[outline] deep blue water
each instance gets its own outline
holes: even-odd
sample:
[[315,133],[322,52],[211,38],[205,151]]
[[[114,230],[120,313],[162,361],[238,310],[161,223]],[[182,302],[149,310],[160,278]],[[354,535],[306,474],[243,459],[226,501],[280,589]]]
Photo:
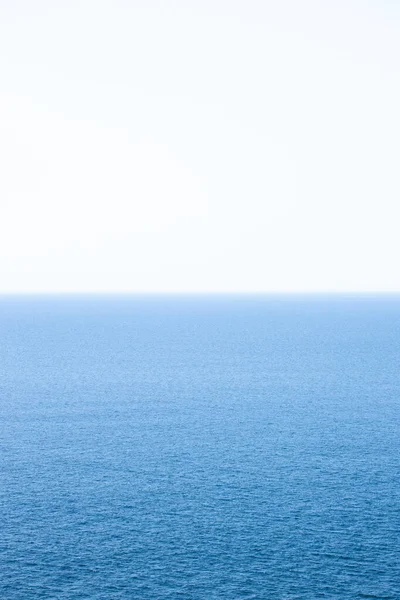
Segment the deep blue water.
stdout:
[[400,298],[248,297],[2,298],[0,305],[0,600],[67,599],[211,600],[216,599],[400,599]]

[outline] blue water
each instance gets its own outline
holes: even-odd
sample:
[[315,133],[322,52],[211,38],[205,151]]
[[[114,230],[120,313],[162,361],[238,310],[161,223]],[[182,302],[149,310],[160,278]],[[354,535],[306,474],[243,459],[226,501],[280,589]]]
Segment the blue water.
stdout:
[[0,305],[0,600],[221,599],[400,599],[400,298],[249,297],[3,298]]

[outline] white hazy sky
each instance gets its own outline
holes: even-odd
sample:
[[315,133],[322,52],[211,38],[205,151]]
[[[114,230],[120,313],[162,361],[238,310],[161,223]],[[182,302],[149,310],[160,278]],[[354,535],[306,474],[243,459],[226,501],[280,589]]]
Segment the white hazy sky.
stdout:
[[393,0],[0,0],[0,292],[91,291],[400,291],[400,2]]

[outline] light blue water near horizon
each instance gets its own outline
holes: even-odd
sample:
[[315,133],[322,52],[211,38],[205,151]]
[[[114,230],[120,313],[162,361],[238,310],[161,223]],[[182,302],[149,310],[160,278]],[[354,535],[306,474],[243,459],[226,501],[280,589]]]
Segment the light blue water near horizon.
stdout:
[[214,599],[400,599],[400,484],[399,479],[400,445],[400,296],[357,297],[235,296],[173,297],[21,297],[0,298],[0,598],[5,600]]

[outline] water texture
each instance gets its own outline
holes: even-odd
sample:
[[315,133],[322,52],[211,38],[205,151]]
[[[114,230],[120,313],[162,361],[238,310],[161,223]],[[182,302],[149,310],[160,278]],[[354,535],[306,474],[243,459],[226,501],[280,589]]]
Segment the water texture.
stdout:
[[113,599],[170,600],[273,599],[284,600],[400,598],[400,418],[400,298],[302,297],[36,297],[0,299],[0,599],[108,600]]

